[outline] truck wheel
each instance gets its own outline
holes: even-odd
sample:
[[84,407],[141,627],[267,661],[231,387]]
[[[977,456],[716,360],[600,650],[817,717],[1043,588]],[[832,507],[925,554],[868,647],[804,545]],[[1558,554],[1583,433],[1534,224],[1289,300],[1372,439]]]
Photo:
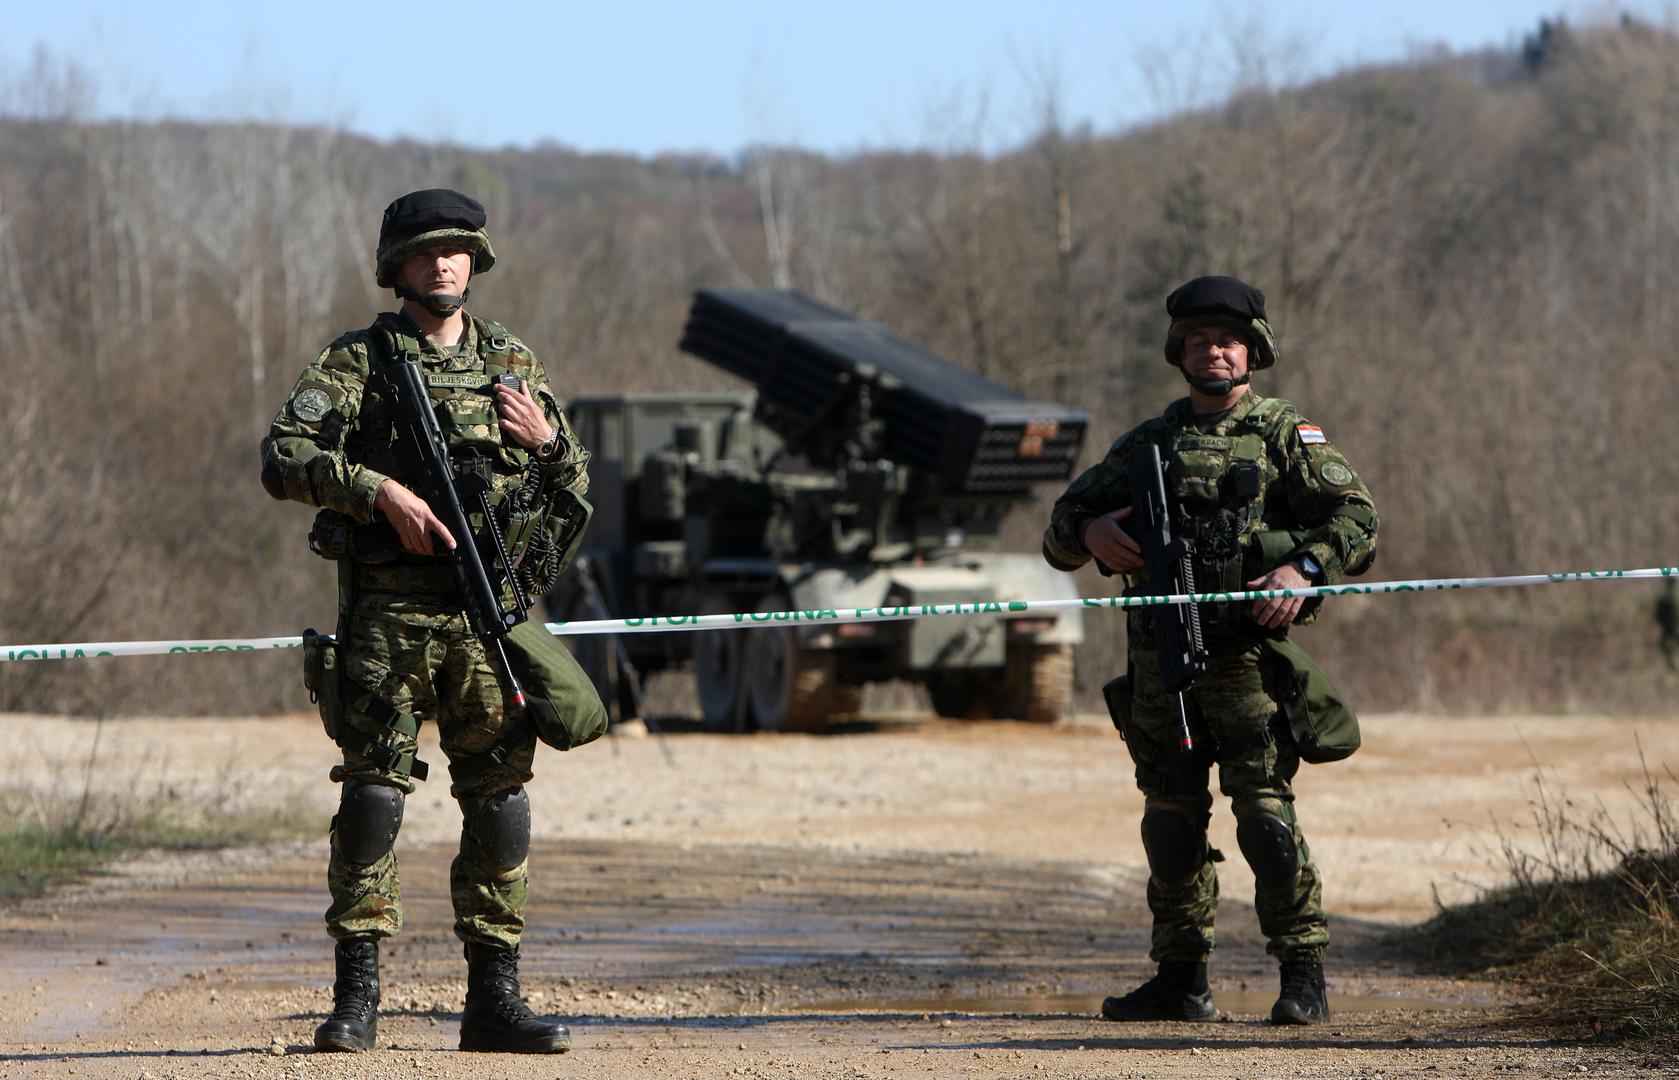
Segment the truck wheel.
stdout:
[[[742,731],[745,726],[745,689],[743,685],[743,666],[748,638],[753,631],[727,630],[706,630],[696,632],[693,650],[696,686],[703,724],[710,731]],[[729,597],[712,595],[701,599],[702,613],[733,611]]]
[[1002,682],[992,700],[991,712],[994,717],[1046,724],[1053,723],[1066,714],[1072,700],[1074,673],[1074,649],[1070,644],[1024,644],[1009,646]]
[[[859,712],[863,688],[842,686],[837,682],[835,656],[829,651],[802,648],[794,629],[778,627],[742,631],[746,638],[746,698],[758,730],[807,730],[825,725],[832,717]],[[789,610],[790,602],[785,596],[775,596],[760,606],[759,611]]]
[[975,697],[972,677],[964,671],[934,673],[928,677],[926,684],[934,710],[938,716],[953,719],[973,719],[972,712]]

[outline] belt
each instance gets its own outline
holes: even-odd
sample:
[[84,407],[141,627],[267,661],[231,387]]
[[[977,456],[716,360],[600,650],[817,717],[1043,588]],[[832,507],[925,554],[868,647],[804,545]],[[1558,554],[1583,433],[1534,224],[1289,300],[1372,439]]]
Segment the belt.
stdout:
[[386,592],[422,592],[453,593],[458,590],[453,565],[444,561],[425,563],[356,564],[356,588]]

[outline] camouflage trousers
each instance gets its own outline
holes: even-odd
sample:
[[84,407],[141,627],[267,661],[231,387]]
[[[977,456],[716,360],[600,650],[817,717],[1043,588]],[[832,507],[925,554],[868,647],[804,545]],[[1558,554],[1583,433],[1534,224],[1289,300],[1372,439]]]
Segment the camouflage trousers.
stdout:
[[[456,935],[465,942],[503,947],[517,946],[523,926],[528,887],[527,864],[505,869],[488,858],[471,825],[488,798],[530,781],[536,735],[520,721],[509,722],[500,685],[480,642],[447,596],[366,587],[368,582],[402,580],[395,574],[362,576],[343,656],[348,725],[401,753],[415,754],[418,739],[392,729],[369,713],[375,697],[423,722],[435,722],[452,777],[451,792],[462,810],[463,826],[459,850],[451,865],[450,884]],[[381,938],[398,934],[404,921],[395,849],[370,864],[358,864],[344,856],[335,817],[328,873],[331,904],[324,917],[333,939],[370,935]],[[411,794],[416,786],[410,777],[383,765],[351,738],[345,741],[342,764],[332,770],[333,781],[380,784]],[[499,746],[506,750],[505,763],[481,757]]]
[[1152,868],[1147,893],[1153,920],[1151,958],[1156,961],[1204,961],[1214,948],[1214,918],[1218,897],[1217,863],[1224,858],[1205,838],[1212,804],[1208,773],[1216,762],[1220,789],[1228,798],[1239,824],[1250,815],[1268,815],[1284,824],[1278,831],[1292,836],[1296,870],[1285,884],[1256,882],[1255,908],[1271,954],[1281,959],[1321,961],[1329,943],[1320,877],[1296,818],[1291,781],[1300,766],[1297,751],[1285,731],[1278,737],[1270,726],[1278,711],[1261,668],[1259,647],[1214,652],[1205,671],[1184,695],[1194,751],[1180,750],[1176,701],[1164,691],[1151,628],[1139,633],[1137,619],[1130,626],[1131,713],[1125,732],[1147,816],[1179,814],[1190,823],[1181,840],[1202,848],[1169,860],[1174,867],[1194,868],[1187,878],[1162,881]]

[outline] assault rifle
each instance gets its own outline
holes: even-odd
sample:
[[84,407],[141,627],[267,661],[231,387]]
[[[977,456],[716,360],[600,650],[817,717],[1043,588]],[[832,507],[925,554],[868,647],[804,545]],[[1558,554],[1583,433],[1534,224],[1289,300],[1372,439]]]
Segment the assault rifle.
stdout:
[[[530,601],[512,567],[498,521],[488,500],[488,481],[474,473],[455,472],[420,369],[412,360],[388,364],[383,372],[389,396],[398,457],[410,475],[418,476],[418,493],[457,542],[450,558],[468,622],[480,639],[515,709],[526,707],[526,697],[508,662],[503,641],[510,631],[525,620]],[[511,610],[505,609],[485,562],[500,566],[501,576],[509,583],[516,602]],[[474,532],[462,502],[483,518],[483,528]]]
[[[1128,472],[1134,512],[1125,523],[1126,531],[1138,540],[1143,555],[1145,580],[1126,594],[1152,596],[1194,594],[1194,547],[1186,538],[1172,536],[1165,482],[1165,468],[1157,445],[1150,443],[1139,448],[1130,456]],[[1163,685],[1176,702],[1181,749],[1193,750],[1183,693],[1206,668],[1208,655],[1204,642],[1198,605],[1192,604],[1170,604],[1151,607]]]

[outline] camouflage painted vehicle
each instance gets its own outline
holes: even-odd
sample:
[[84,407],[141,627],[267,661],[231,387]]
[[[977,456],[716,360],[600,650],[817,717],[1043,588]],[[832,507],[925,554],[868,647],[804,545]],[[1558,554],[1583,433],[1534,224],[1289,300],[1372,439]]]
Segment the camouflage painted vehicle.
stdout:
[[[1033,497],[1034,484],[1066,481],[1076,463],[1088,418],[1065,407],[1026,398],[868,324],[793,292],[742,290],[698,293],[681,348],[752,380],[754,391],[587,397],[570,401],[567,414],[591,452],[593,522],[583,551],[583,573],[567,576],[554,600],[560,618],[818,610],[1072,597],[1071,580],[1031,554],[985,550],[1007,512]],[[568,639],[616,717],[638,714],[636,675],[692,663],[703,719],[714,729],[809,728],[857,711],[866,683],[898,679],[925,683],[940,714],[1050,722],[1066,711],[1072,691],[1073,648],[1083,637],[1077,610],[1048,616],[991,613],[836,626],[789,622],[769,628]]]

